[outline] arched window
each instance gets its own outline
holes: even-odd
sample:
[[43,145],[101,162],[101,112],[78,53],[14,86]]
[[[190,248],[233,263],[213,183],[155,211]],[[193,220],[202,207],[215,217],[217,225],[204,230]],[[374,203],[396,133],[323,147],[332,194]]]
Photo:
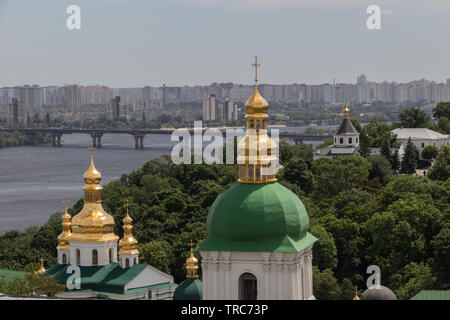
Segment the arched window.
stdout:
[[344,143],[344,139],[342,138],[340,138],[340,144],[343,144]]
[[137,259],[135,257],[133,261],[135,262],[132,264],[137,264]]
[[253,274],[249,273],[243,273],[239,278],[239,300],[257,300],[257,280],[255,276]]
[[126,267],[128,268],[130,265],[129,259],[127,257],[126,259]]
[[62,257],[62,264],[67,264],[67,259],[66,254],[63,254]]
[[77,265],[80,265],[81,264],[80,259],[81,261],[80,256],[80,249],[76,249],[76,261]]
[[112,248],[110,248],[109,251],[109,263],[112,263],[113,262],[112,255]]
[[95,248],[92,252],[92,264],[94,265],[98,265],[98,253],[96,249]]
[[352,137],[348,138],[349,144],[352,144],[352,138],[350,138]]

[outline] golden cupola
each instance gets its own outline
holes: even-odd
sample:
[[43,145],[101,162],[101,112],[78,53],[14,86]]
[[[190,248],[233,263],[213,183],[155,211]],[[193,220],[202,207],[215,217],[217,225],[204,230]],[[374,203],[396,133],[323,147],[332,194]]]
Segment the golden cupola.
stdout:
[[137,254],[139,253],[138,248],[138,243],[136,239],[134,237],[131,230],[133,229],[132,224],[133,220],[130,216],[128,210],[128,199],[126,204],[127,210],[126,216],[123,220],[123,224],[124,234],[122,238],[120,239],[119,244],[120,249],[119,251],[119,255],[128,255]]
[[196,278],[198,277],[197,273],[198,267],[198,260],[199,259],[195,258],[193,251],[193,243],[191,239],[190,246],[190,255],[186,260],[186,266],[187,274],[187,278]]
[[67,200],[65,200],[66,205],[65,208],[65,212],[62,217],[62,223],[63,229],[62,233],[58,236],[58,240],[59,244],[57,248],[59,250],[69,250],[69,242],[71,235],[71,217],[68,212]]
[[106,241],[117,240],[118,236],[114,234],[114,218],[104,210],[101,203],[101,190],[104,189],[100,186],[101,174],[95,167],[93,153],[94,148],[90,147],[91,153],[90,165],[83,177],[85,182],[84,191],[84,205],[81,211],[72,218],[72,234],[69,240],[76,241]]
[[266,100],[261,96],[258,90],[258,84],[257,69],[260,65],[257,61],[257,57],[255,57],[255,63],[251,65],[255,67],[255,89],[253,95],[246,101],[245,105],[247,113],[246,115],[247,129],[245,137],[239,143],[237,161],[239,165],[239,177],[238,181],[242,183],[265,183],[278,181],[275,177],[278,161],[275,153],[277,146],[267,134],[268,104]]

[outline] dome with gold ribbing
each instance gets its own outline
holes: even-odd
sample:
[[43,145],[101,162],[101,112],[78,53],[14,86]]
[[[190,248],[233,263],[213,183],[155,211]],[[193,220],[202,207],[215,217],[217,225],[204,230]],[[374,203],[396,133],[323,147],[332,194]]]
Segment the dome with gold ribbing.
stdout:
[[72,218],[72,234],[70,238],[71,241],[104,241],[117,240],[118,236],[114,234],[114,218],[104,210],[101,203],[101,190],[104,189],[100,186],[101,174],[95,167],[93,153],[94,148],[91,147],[91,160],[89,168],[85,173],[83,177],[85,181],[84,192],[84,205],[81,211]]

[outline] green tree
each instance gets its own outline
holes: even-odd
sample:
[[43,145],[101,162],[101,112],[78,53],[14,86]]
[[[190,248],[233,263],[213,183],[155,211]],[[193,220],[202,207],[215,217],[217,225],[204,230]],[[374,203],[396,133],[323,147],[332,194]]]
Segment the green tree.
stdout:
[[418,151],[414,144],[411,142],[411,138],[409,138],[406,146],[404,155],[402,159],[401,166],[401,173],[410,174],[415,174],[418,160]]
[[360,124],[357,119],[351,119],[352,124],[354,125],[356,130],[360,133],[359,140],[359,152],[361,156],[366,157],[369,153],[369,149],[370,145],[368,136],[367,136],[366,132]]
[[428,160],[434,159],[437,155],[438,155],[439,151],[437,147],[433,145],[428,145],[424,147],[422,151],[422,158]]
[[428,128],[430,125],[430,119],[428,115],[422,110],[418,108],[409,108],[411,109],[406,109],[402,111],[399,115],[399,118],[402,126],[406,128]]
[[395,149],[394,155],[392,157],[391,162],[391,166],[392,170],[396,171],[400,170],[400,165],[401,165],[399,156],[399,152],[398,149]]
[[380,147],[380,152],[382,156],[383,156],[390,161],[391,159],[391,148],[390,144],[389,137],[387,134],[384,139],[382,141]]
[[381,182],[386,183],[389,179],[392,174],[391,169],[391,163],[387,160],[385,156],[379,155],[374,155],[376,156],[371,156],[367,157],[367,159],[371,164],[371,168],[369,172],[369,179],[372,180],[376,179]]
[[437,180],[445,181],[446,180],[450,177],[450,146],[446,145],[444,145],[439,152],[437,157],[433,165],[429,170],[427,175],[430,179]]
[[342,294],[342,290],[340,286],[331,269],[326,269],[321,272],[317,266],[313,266],[313,289],[314,295],[317,300],[337,300],[341,298]]
[[444,117],[448,119],[450,119],[450,102],[439,102],[433,110],[433,117],[435,118],[439,118]]
[[337,252],[335,243],[332,234],[326,231],[324,227],[320,225],[313,225],[310,230],[311,234],[318,238],[318,241],[314,245],[313,265],[319,266],[322,269],[334,269],[337,265]]
[[172,251],[170,246],[167,242],[163,241],[155,240],[142,244],[139,244],[140,258],[140,262],[148,264],[166,273],[170,273],[170,269],[169,266],[173,257]]
[[306,193],[310,193],[313,189],[313,178],[306,161],[301,158],[292,158],[283,169],[282,173],[283,179],[289,182],[297,185]]
[[391,288],[395,293],[399,300],[408,300],[418,293],[422,290],[429,290],[434,288],[434,284],[436,280],[436,276],[433,276],[431,268],[427,265],[423,263],[419,263],[411,262],[404,267],[399,273],[392,275],[390,280]]

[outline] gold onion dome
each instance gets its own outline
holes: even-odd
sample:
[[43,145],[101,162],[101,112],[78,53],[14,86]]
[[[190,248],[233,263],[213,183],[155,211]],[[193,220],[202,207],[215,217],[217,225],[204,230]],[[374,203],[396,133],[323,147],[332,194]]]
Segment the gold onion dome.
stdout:
[[128,209],[129,204],[128,203],[128,199],[126,204],[127,210],[127,212],[125,217],[123,220],[123,224],[124,234],[122,238],[120,239],[119,243],[120,251],[119,249],[119,254],[132,254],[139,253],[137,246],[138,246],[138,242],[137,241],[134,237],[131,230],[133,229],[132,224],[133,220],[129,214]]
[[357,286],[355,286],[355,295],[353,299],[354,300],[360,300],[359,296],[358,295]]
[[[83,177],[86,183],[83,189],[84,191],[84,205],[81,211],[72,218],[72,234],[70,240],[79,241],[107,241],[116,240],[119,238],[113,233],[114,225],[114,218],[104,210],[101,204],[101,192],[102,188],[99,183],[101,179],[101,173],[95,168],[93,156],[91,153],[91,160],[89,168],[86,172]],[[94,150],[91,146],[90,151]]]
[[255,90],[253,94],[247,101],[245,105],[247,112],[246,116],[247,122],[247,129],[246,136],[239,142],[238,149],[238,155],[237,159],[239,166],[239,177],[238,181],[242,183],[264,183],[278,181],[275,177],[277,161],[275,150],[277,146],[267,134],[268,104],[266,100],[259,94],[258,85],[257,69],[260,65],[257,61],[257,57],[255,57],[255,63],[251,64],[255,67]]
[[63,229],[62,233],[58,236],[59,245],[58,245],[57,249],[62,250],[69,250],[69,242],[71,235],[71,217],[69,213],[68,212],[68,205],[67,207],[68,200],[66,200],[62,201],[66,203],[65,212],[62,217],[62,223]]
[[42,274],[46,271],[44,267],[44,260],[41,256],[40,261],[40,269],[36,271],[35,270],[35,274]]
[[196,278],[198,277],[197,273],[198,267],[198,259],[196,258],[195,257],[193,253],[193,243],[191,239],[190,246],[190,255],[186,260],[186,266],[187,274],[187,278]]

